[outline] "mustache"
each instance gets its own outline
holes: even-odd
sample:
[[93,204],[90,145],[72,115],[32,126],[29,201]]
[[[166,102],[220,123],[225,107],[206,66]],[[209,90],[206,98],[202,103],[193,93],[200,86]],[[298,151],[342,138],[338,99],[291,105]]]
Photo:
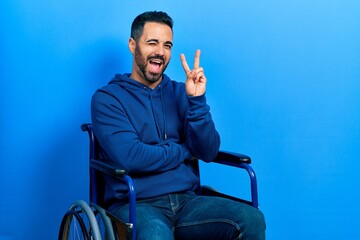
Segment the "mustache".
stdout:
[[148,57],[147,61],[148,59],[148,61],[153,59],[157,59],[163,61],[161,62],[165,62],[164,56],[160,55],[157,55],[153,56]]

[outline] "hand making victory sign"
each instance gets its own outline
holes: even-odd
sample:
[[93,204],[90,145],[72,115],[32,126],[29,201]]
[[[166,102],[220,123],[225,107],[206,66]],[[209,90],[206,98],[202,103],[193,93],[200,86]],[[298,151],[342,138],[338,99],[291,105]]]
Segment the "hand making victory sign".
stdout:
[[204,94],[206,90],[206,82],[207,80],[204,74],[204,71],[202,67],[200,67],[200,50],[197,50],[195,56],[194,63],[194,67],[191,71],[186,61],[185,56],[184,54],[181,54],[180,57],[183,68],[186,74],[186,79],[185,84],[186,88],[186,92],[188,96],[200,96]]

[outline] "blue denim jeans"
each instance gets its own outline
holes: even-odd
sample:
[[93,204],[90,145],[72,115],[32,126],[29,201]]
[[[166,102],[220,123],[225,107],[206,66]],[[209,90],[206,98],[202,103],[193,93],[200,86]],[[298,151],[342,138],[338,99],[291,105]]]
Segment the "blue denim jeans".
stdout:
[[[251,240],[261,240],[265,239],[265,220],[261,211],[249,205],[227,199],[215,197],[199,196],[192,192],[182,193],[170,194],[144,200],[138,200],[136,205],[137,219],[137,240],[148,239],[168,240],[179,239],[189,240],[194,239],[198,240],[205,239],[234,240],[232,239]],[[108,210],[124,221],[128,221],[128,204],[123,205],[114,205]]]

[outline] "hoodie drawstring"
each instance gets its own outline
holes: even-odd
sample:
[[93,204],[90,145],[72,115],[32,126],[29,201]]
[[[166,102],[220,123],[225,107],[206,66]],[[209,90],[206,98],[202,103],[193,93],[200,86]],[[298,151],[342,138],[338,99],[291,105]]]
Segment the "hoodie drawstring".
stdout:
[[162,87],[163,86],[159,85],[160,91],[160,95],[162,108],[163,114],[164,130],[164,138],[166,141],[167,137],[167,126],[166,117],[165,119],[166,115],[166,112],[163,99],[163,92]]
[[[162,87],[163,86],[159,85],[160,93],[160,97],[162,109],[163,114],[162,114],[164,125],[164,132],[163,139],[166,140],[167,138],[167,129],[166,116],[166,112],[163,99],[163,94]],[[149,92],[148,88],[145,87],[146,90],[148,91],[150,98],[152,113],[153,114],[156,126],[159,136],[162,136],[161,131],[156,118],[156,114],[154,109],[153,100],[151,92]]]

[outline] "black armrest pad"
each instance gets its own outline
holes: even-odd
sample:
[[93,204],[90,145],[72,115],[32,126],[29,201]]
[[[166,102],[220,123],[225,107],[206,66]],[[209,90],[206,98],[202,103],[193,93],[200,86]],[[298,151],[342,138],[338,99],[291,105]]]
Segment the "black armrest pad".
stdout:
[[94,159],[91,159],[90,162],[90,167],[97,170],[109,175],[114,176],[123,176],[128,173],[125,171],[127,170],[121,169],[121,168],[118,163],[114,162],[106,162],[106,163],[102,161]]
[[214,162],[222,163],[226,163],[227,162],[237,164],[241,163],[245,163],[250,164],[251,162],[251,158],[248,156],[243,154],[226,151],[219,151],[219,152]]

